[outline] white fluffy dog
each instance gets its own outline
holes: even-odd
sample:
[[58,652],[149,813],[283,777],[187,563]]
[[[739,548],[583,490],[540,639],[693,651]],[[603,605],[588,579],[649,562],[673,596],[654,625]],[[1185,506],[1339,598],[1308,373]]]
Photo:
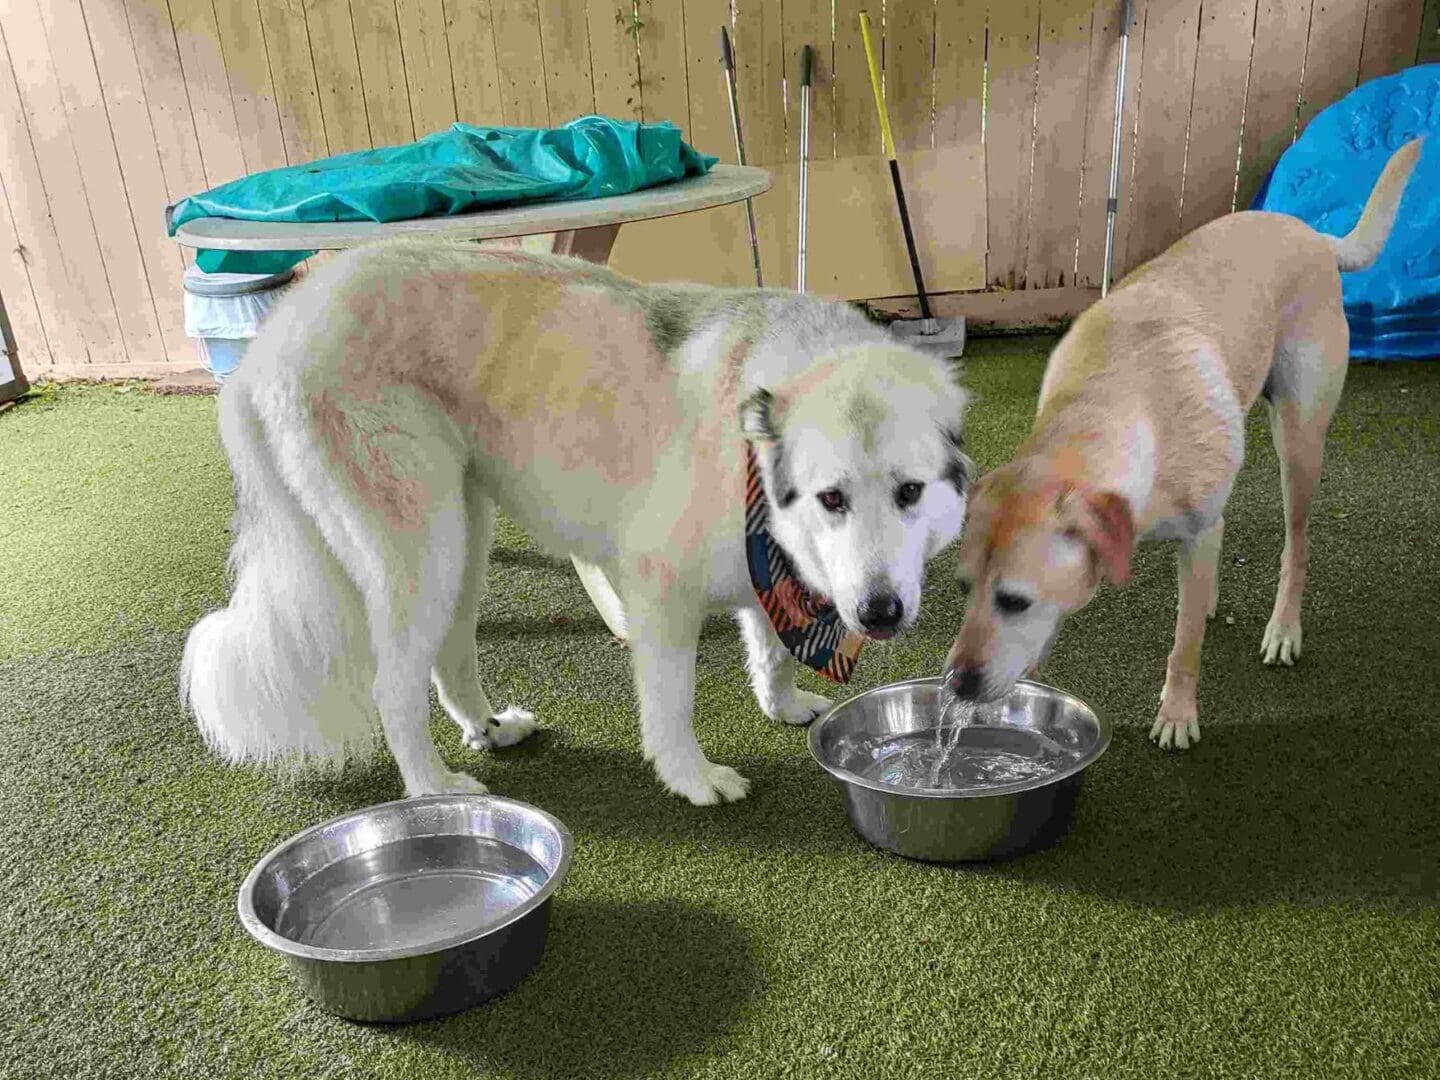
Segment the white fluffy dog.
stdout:
[[[748,781],[705,757],[691,728],[696,654],[702,619],[715,608],[735,611],[743,630],[756,697],[769,718],[807,724],[829,701],[796,688],[794,662],[757,593],[746,525],[769,522],[770,570],[785,569],[832,604],[845,632],[885,638],[915,621],[926,562],[961,531],[970,466],[959,446],[965,396],[949,363],[903,347],[847,305],[789,293],[640,284],[585,261],[404,240],[355,250],[326,265],[276,309],[220,397],[221,431],[237,487],[232,600],[193,628],[183,657],[182,690],[207,741],[229,760],[340,759],[372,740],[376,714],[409,794],[485,790],[479,782],[444,765],[428,729],[427,681],[472,748],[514,744],[535,727],[520,709],[496,716],[478,680],[475,627],[498,506],[546,549],[573,558],[598,607],[632,646],[644,751],[666,788],[700,805],[743,797]],[[747,519],[747,470],[754,461],[764,486],[754,485]]]

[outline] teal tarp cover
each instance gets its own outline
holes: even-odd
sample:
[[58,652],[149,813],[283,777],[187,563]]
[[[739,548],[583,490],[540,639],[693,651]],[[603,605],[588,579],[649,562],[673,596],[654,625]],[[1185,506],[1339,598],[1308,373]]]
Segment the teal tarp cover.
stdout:
[[[553,129],[481,128],[459,123],[411,144],[356,152],[250,175],[190,197],[167,209],[167,227],[172,237],[181,224],[203,216],[270,222],[392,221],[462,213],[524,202],[585,199],[618,195],[708,171],[719,159],[696,151],[682,140],[681,129],[668,122],[649,124],[590,115]],[[276,273],[303,260],[313,251],[250,252],[201,249],[196,262],[205,272]]]

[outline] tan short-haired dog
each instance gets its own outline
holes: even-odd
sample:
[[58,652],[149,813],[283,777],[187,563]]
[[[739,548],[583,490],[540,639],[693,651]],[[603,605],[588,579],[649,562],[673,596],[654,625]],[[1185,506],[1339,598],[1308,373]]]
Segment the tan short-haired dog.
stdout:
[[947,682],[963,699],[996,700],[1046,656],[1063,616],[1087,604],[1102,577],[1123,585],[1136,538],[1180,540],[1179,601],[1175,639],[1152,741],[1182,749],[1199,739],[1196,693],[1206,616],[1215,610],[1223,510],[1244,455],[1244,418],[1259,395],[1269,404],[1284,493],[1286,537],[1276,602],[1260,648],[1264,663],[1291,665],[1300,654],[1308,511],[1321,469],[1324,441],[1346,374],[1349,341],[1338,270],[1360,270],[1374,261],[1385,243],[1422,144],[1416,139],[1391,156],[1355,228],[1345,238],[1323,236],[1295,217],[1265,212],[1238,212],[1204,225],[1134,272],[1080,317],[1056,347],[1042,382],[1035,427],[1012,461],[975,484],[959,555],[962,579],[970,588],[969,608],[947,659]]

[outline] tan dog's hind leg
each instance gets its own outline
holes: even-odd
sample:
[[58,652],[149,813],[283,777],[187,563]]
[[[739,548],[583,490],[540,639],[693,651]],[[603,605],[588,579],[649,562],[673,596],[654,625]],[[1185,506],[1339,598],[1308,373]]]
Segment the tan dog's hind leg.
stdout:
[[1213,604],[1218,576],[1218,564],[1224,529],[1223,516],[1209,530],[1182,546],[1179,557],[1179,597],[1174,644],[1167,665],[1167,674],[1159,712],[1149,737],[1163,749],[1185,749],[1200,739],[1197,696],[1198,680],[1207,615]]
[[1325,437],[1342,388],[1348,357],[1342,354],[1328,359],[1313,401],[1305,402],[1281,398],[1270,407],[1273,440],[1281,467],[1281,482],[1286,518],[1286,535],[1275,605],[1262,640],[1261,654],[1264,664],[1291,666],[1302,653],[1301,603],[1306,581],[1308,551],[1307,530],[1310,507],[1321,473]]

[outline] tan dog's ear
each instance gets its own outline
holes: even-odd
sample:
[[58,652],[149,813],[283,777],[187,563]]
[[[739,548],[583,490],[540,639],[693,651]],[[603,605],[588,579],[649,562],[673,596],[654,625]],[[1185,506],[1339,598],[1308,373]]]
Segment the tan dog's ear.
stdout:
[[1107,578],[1116,585],[1126,585],[1130,577],[1130,562],[1135,540],[1133,518],[1129,502],[1125,497],[1113,492],[1088,493],[1082,497],[1082,505],[1074,531],[1090,548],[1102,567]]

